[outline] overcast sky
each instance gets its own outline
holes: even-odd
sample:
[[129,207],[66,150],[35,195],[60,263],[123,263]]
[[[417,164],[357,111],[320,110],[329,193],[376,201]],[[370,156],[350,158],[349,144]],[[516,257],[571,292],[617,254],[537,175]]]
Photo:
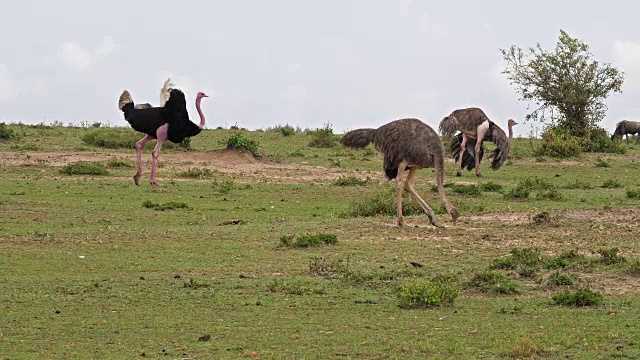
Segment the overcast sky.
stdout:
[[[543,0],[525,3],[519,1],[333,0],[226,0],[170,2],[161,0],[51,1],[15,0],[0,11],[0,122],[38,123],[96,121],[118,126],[127,125],[116,105],[122,89],[130,90],[136,102],[158,103],[160,85],[169,76],[187,95],[191,120],[198,121],[193,102],[196,91],[204,91],[212,97],[202,100],[208,129],[235,124],[254,130],[284,123],[314,128],[330,123],[336,133],[359,127],[376,127],[401,117],[418,117],[435,128],[441,119],[456,108],[479,106],[504,129],[508,118],[523,120],[527,108],[500,72],[504,67],[499,49],[515,45],[526,48],[540,42],[544,48],[552,50],[562,29],[588,43],[596,60],[610,62],[625,73],[624,93],[610,95],[607,116],[602,124],[611,132],[615,123],[624,118],[640,121],[640,3],[618,0],[608,2]],[[531,128],[529,124],[515,127],[515,135],[527,136]]]

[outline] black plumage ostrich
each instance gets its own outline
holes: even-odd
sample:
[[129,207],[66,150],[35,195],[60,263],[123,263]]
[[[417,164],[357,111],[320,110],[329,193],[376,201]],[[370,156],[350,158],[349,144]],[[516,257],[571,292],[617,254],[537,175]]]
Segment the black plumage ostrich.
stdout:
[[[444,191],[444,148],[436,132],[428,125],[418,119],[412,118],[406,118],[390,122],[376,129],[370,128],[358,129],[348,132],[340,139],[340,143],[346,146],[357,149],[366,147],[369,143],[373,143],[377,150],[383,154],[383,168],[388,179],[396,179],[397,217],[397,226],[403,226],[402,203],[402,191],[404,190],[410,193],[421,206],[427,214],[430,222],[433,226],[438,226],[435,221],[435,214],[426,202],[419,196],[414,187],[415,180],[419,169],[433,167],[435,171],[437,188],[440,199],[451,217],[454,224],[460,215],[458,209],[449,202]],[[405,170],[410,170],[407,179],[403,180]]]
[[[499,169],[507,159],[510,150],[512,134],[512,127],[517,124],[514,119],[509,119],[508,123],[509,129],[509,138],[499,126],[489,119],[485,113],[479,108],[466,108],[456,110],[442,120],[439,125],[440,133],[446,138],[452,139],[450,148],[453,158],[458,165],[457,176],[463,176],[462,168],[465,167],[470,170],[475,168],[475,175],[481,177],[480,163],[484,155],[484,150],[483,141],[487,140],[492,142],[497,146],[489,157],[492,158],[491,168],[495,170]],[[459,132],[455,137],[451,138],[458,130]]]
[[139,181],[142,174],[142,151],[146,143],[155,138],[157,142],[152,153],[152,163],[150,183],[155,186],[161,185],[156,180],[157,162],[163,143],[167,140],[176,143],[180,143],[187,137],[198,135],[205,126],[205,117],[200,107],[201,99],[208,96],[202,92],[197,93],[195,104],[200,117],[200,124],[197,125],[190,121],[186,105],[185,95],[181,90],[173,88],[168,92],[169,96],[163,107],[135,108],[133,100],[128,90],[124,90],[119,99],[118,106],[123,113],[126,120],[135,130],[147,134],[136,143],[136,173],[133,177],[136,185],[139,185]]

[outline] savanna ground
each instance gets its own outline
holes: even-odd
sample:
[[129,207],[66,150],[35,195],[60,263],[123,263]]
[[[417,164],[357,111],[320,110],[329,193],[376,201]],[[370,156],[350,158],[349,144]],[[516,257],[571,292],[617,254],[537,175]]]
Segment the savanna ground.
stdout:
[[[82,140],[89,134],[107,133],[107,139],[140,139],[131,129],[8,125],[15,137],[0,142],[0,357],[4,359],[133,359],[226,359],[249,358],[272,359],[591,359],[640,357],[640,242],[640,145],[628,142],[626,154],[587,154],[563,160],[533,156],[538,140],[516,139],[510,161],[498,171],[490,170],[484,161],[484,177],[455,177],[455,164],[446,159],[447,196],[463,213],[454,226],[436,198],[432,168],[421,170],[416,189],[437,212],[441,228],[432,227],[414,200],[406,199],[405,227],[396,227],[393,206],[394,185],[383,180],[380,155],[370,148],[359,151],[309,146],[315,134],[296,131],[207,130],[192,139],[190,151],[173,146],[162,151],[158,175],[162,188],[148,184],[151,142],[144,153],[145,171],[140,187],[133,184],[134,149],[94,146]],[[261,158],[226,148],[221,142],[238,133],[259,143]]]

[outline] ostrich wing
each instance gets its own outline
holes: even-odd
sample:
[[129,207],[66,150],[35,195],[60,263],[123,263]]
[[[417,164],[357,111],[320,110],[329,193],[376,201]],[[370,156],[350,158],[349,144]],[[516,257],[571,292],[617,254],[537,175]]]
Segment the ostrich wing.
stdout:
[[495,170],[499,169],[506,161],[510,150],[510,140],[503,130],[499,126],[492,122],[490,122],[490,127],[485,137],[485,139],[494,143],[496,147],[489,156],[492,160],[491,168]]
[[478,126],[479,126],[484,122],[489,120],[486,114],[479,108],[473,107],[471,108],[466,108],[454,110],[451,114],[443,119],[440,124],[439,129],[441,133],[444,137],[449,138],[454,135],[457,130],[464,133],[470,137],[475,138]]

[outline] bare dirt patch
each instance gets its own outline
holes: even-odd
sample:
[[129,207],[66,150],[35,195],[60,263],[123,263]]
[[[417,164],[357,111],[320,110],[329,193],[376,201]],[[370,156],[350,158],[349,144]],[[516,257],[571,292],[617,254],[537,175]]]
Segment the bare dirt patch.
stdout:
[[[269,160],[256,159],[249,153],[226,149],[200,152],[161,153],[159,161],[159,177],[163,179],[163,171],[181,172],[191,168],[204,168],[224,174],[238,176],[237,182],[251,182],[260,181],[272,183],[308,183],[335,180],[342,176],[353,175],[364,177],[368,176],[374,178],[380,176],[378,172],[363,171],[302,164],[281,163]],[[114,159],[123,159],[135,161],[135,152],[129,153],[103,152],[35,152],[26,154],[15,152],[0,152],[0,164],[7,166],[24,166],[43,165],[59,167],[78,161],[102,162]],[[143,159],[145,171],[150,171],[150,154],[144,154]]]

